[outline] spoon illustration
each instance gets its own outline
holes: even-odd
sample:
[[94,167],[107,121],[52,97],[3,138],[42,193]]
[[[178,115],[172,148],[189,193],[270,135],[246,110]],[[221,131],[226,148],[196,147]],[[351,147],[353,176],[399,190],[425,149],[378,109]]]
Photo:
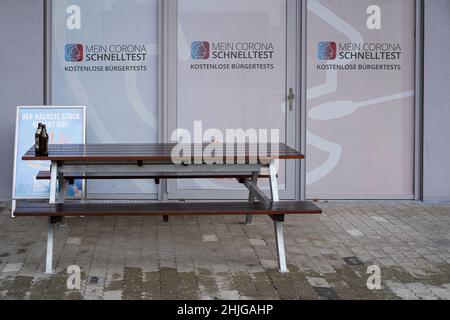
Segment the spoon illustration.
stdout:
[[350,115],[357,111],[358,109],[383,103],[398,100],[407,97],[414,96],[415,92],[413,91],[405,92],[384,97],[373,99],[360,102],[356,102],[351,100],[339,100],[326,103],[313,108],[308,114],[311,119],[321,121],[337,119],[345,117]]

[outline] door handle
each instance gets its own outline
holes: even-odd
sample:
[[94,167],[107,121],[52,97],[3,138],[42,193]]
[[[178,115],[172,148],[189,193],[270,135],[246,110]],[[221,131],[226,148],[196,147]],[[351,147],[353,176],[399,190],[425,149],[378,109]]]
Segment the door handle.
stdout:
[[289,111],[293,111],[294,109],[294,102],[296,97],[294,91],[294,90],[295,89],[291,88],[289,90],[288,98],[287,96],[289,107]]

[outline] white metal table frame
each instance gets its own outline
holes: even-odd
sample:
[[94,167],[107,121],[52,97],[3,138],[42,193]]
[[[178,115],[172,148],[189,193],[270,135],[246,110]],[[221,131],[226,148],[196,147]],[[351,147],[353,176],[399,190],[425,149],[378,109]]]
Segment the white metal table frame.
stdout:
[[[136,161],[114,161],[104,162],[79,160],[81,161],[52,161],[51,168],[50,193],[50,204],[64,203],[69,184],[69,182],[64,178],[64,174],[75,173],[98,173],[111,175],[118,174],[147,174],[164,173],[179,174],[181,179],[183,174],[190,175],[194,174],[197,175],[219,173],[229,175],[231,178],[245,174],[253,177],[240,182],[249,190],[249,201],[274,202],[280,201],[278,188],[276,160],[272,160],[269,164],[245,164],[209,165],[205,164],[179,165],[168,163],[145,161],[137,163]],[[288,273],[286,260],[283,229],[284,215],[270,216],[274,221],[278,261],[278,269],[280,273]],[[45,271],[48,275],[53,273],[53,247],[55,220],[49,217],[46,258],[46,267]],[[261,174],[269,175],[270,181],[271,199],[257,186],[258,178]],[[252,221],[252,216],[247,216],[246,223],[251,225]],[[166,200],[166,196],[163,196],[163,200]]]

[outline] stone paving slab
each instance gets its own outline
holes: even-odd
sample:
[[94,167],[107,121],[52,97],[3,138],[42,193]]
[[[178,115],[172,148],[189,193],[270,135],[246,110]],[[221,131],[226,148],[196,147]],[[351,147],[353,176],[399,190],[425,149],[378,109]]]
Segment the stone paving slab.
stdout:
[[[289,274],[278,274],[273,224],[269,217],[257,217],[249,227],[244,224],[245,217],[172,217],[167,224],[158,218],[67,218],[67,225],[57,228],[55,235],[55,274],[51,276],[43,274],[46,242],[46,219],[32,218],[10,218],[10,206],[5,203],[0,215],[0,299],[103,299],[107,300],[152,299],[261,299],[324,299],[328,300],[349,299],[421,299],[425,300],[450,299],[450,205],[395,202],[333,202],[320,204],[325,213],[321,216],[288,217],[284,227]],[[80,288],[68,288],[68,266],[78,266],[80,270]],[[368,273],[370,266],[378,266],[381,273],[379,289],[369,289],[367,284],[376,283],[376,274]]]

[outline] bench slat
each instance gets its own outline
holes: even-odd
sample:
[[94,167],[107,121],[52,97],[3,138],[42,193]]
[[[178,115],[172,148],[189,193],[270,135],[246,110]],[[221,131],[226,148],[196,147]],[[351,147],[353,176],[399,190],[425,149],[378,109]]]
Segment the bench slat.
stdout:
[[[40,157],[35,155],[35,149],[33,146],[22,158],[22,160],[29,161],[41,160],[60,161],[167,161],[173,162],[174,158],[174,150],[178,145],[174,143],[170,144],[85,144],[49,145],[49,157]],[[271,160],[278,159],[282,160],[295,159],[304,159],[304,155],[284,144],[233,144],[229,145],[225,144],[216,144],[216,150],[224,150],[223,155],[223,159],[225,163],[230,162],[229,155],[234,155],[234,161],[241,160]],[[207,152],[203,152],[211,145],[209,143],[201,144],[183,145],[185,149],[193,151],[190,161],[192,163],[196,160],[216,160],[216,157],[210,156],[206,156]]]
[[55,204],[21,204],[15,209],[15,217],[77,217],[84,216],[88,217],[103,216],[172,216],[195,215],[242,215],[246,214],[253,215],[290,215],[313,214],[321,214],[322,210],[313,203],[309,202],[290,201],[282,202],[260,202],[256,203],[244,202],[230,202],[176,203],[159,203],[137,204],[81,204],[77,203]]

